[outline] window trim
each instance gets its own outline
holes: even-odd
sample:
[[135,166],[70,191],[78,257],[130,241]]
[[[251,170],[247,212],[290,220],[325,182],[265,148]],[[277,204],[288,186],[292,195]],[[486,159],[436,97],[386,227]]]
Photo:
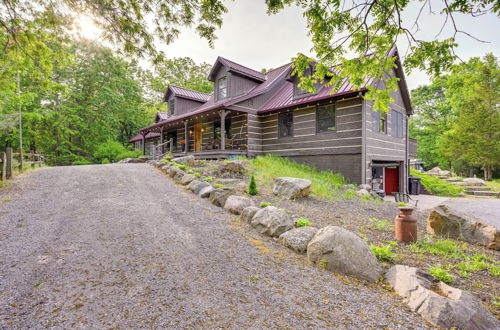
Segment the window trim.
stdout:
[[168,115],[171,116],[175,116],[175,98],[171,98],[173,99],[169,100],[168,105]]
[[[289,111],[285,112],[282,112],[278,114],[278,138],[287,138],[294,137],[294,116],[293,111]],[[290,130],[289,128],[290,134],[288,135],[284,135],[283,136],[281,126],[282,128],[281,122],[282,124],[282,116],[286,116],[284,115],[290,115],[291,120],[290,125]]]
[[391,134],[393,137],[402,138],[404,137],[404,115],[398,111],[391,109]]
[[[330,133],[337,132],[337,114],[336,107],[335,103],[326,103],[328,104],[324,104],[316,106],[315,112],[316,118],[315,117],[316,125],[316,134]],[[319,126],[318,124],[319,120],[318,111],[320,107],[328,107],[331,106],[333,107],[334,116],[333,114],[334,124],[334,129],[330,129],[321,131],[319,130]]]
[[[217,81],[217,100],[220,100],[225,99],[229,97],[228,92],[228,77],[226,76],[222,76],[224,77],[220,77]],[[225,90],[225,96],[223,97],[222,98],[220,94],[222,89],[221,90],[220,84],[221,80],[224,80],[225,84],[223,90]]]
[[[387,134],[387,113],[382,114],[382,112],[383,111],[379,110],[375,112],[374,113],[374,131],[385,134]],[[383,122],[383,130],[381,130],[381,125]]]

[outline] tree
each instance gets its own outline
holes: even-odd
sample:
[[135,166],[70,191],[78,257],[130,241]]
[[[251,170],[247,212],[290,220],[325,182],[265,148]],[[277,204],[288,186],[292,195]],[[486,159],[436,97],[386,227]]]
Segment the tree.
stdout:
[[442,145],[442,151],[449,157],[460,159],[474,165],[483,167],[485,180],[491,180],[494,167],[500,165],[500,111],[498,107],[500,103],[500,71],[497,59],[491,54],[487,54],[482,60],[478,58],[472,58],[468,63],[457,66],[453,71],[450,77],[451,83],[450,98],[453,105],[457,107],[458,111],[457,117],[449,131],[445,133]]

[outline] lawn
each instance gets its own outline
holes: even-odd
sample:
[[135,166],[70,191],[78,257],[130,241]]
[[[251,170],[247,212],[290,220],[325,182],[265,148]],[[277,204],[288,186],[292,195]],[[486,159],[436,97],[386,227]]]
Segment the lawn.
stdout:
[[412,168],[411,167],[410,172],[411,176],[421,178],[421,184],[425,187],[427,191],[433,195],[446,197],[450,196],[453,197],[457,197],[463,191],[463,187],[447,182],[436,177],[431,175],[427,175],[420,172]]

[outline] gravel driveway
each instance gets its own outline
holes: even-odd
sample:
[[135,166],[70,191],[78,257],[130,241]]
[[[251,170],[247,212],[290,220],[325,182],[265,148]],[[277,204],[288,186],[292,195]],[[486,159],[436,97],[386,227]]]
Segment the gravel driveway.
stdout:
[[425,327],[422,319],[402,305],[401,301],[379,287],[358,283],[351,279],[335,275],[308,265],[304,258],[286,250],[272,240],[259,235],[219,208],[189,193],[146,164],[112,164],[41,169],[20,179],[14,186],[0,192],[0,328],[309,328],[414,328]]

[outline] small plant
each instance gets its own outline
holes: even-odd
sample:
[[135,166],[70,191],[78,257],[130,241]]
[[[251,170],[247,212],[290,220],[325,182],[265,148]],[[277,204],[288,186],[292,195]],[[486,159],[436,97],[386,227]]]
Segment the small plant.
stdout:
[[193,170],[190,169],[185,173],[189,174],[193,174]]
[[391,222],[388,220],[381,220],[374,217],[370,217],[369,220],[371,222],[370,227],[378,231],[390,231],[391,229]]
[[197,178],[201,178],[201,174],[197,172],[193,174],[195,175],[194,176]]
[[441,265],[437,264],[439,265],[429,267],[428,270],[430,274],[439,280],[445,283],[451,283],[454,281],[454,277],[446,270],[441,267]]
[[257,281],[261,278],[259,276],[255,275],[253,276],[251,276],[250,279],[252,281]]
[[184,164],[182,164],[178,166],[177,167],[182,170],[186,170],[187,168],[188,167]]
[[402,202],[398,202],[397,205],[399,207],[406,207],[409,205],[406,203]]
[[500,277],[500,266],[492,265],[491,264],[488,268],[489,273],[493,276],[496,277]]
[[310,221],[307,218],[301,217],[297,220],[296,225],[298,227],[303,227],[310,226],[312,225]]
[[36,282],[34,286],[37,288],[39,288],[44,284],[41,282]]
[[224,186],[224,184],[219,183],[215,183],[217,184],[214,184],[214,188],[218,189],[219,188],[223,188]]
[[325,259],[321,259],[319,263],[320,268],[325,269],[327,269],[328,265],[328,261]]
[[264,208],[268,206],[271,206],[271,203],[267,202],[261,202],[260,205],[261,208]]
[[166,162],[170,161],[173,157],[173,155],[170,151],[169,153],[165,154],[162,159],[162,161],[166,161]]
[[344,191],[344,197],[347,199],[352,199],[356,197],[356,192],[350,189],[348,189]]
[[466,257],[464,252],[460,250],[458,243],[450,239],[438,239],[434,240],[428,236],[422,240],[417,242],[409,246],[409,251],[417,253],[428,253],[443,256],[448,258],[463,259]]
[[253,174],[250,179],[249,185],[248,188],[248,194],[253,196],[258,194],[258,191],[254,176]]
[[361,199],[366,201],[371,200],[374,198],[370,195],[364,195],[360,197],[362,198]]
[[211,182],[215,179],[212,177],[206,177],[205,180],[207,182]]
[[370,245],[370,248],[378,260],[382,261],[393,262],[397,260],[397,256],[392,250],[392,246],[390,245],[382,245],[380,246]]

